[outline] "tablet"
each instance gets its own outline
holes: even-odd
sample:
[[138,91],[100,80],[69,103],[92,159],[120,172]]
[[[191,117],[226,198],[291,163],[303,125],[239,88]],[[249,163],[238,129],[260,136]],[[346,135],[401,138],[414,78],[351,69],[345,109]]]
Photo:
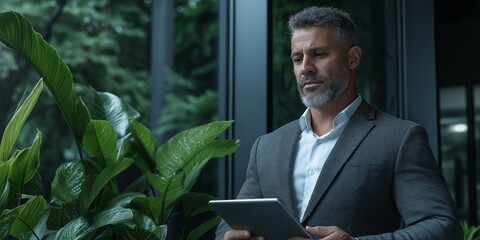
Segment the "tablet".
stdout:
[[225,220],[233,229],[244,230],[249,230],[253,235],[266,237],[268,239],[287,239],[295,237],[302,237],[312,239],[308,232],[282,204],[277,198],[261,198],[259,199],[246,199],[224,200],[213,200],[209,201],[209,204],[213,210]]

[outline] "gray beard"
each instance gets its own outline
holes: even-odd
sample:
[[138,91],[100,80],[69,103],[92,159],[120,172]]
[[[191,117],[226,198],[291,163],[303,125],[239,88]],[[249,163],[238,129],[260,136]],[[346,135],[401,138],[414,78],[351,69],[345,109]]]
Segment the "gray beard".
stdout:
[[318,92],[314,90],[308,91],[310,90],[306,89],[307,93],[303,93],[303,89],[299,89],[300,97],[303,104],[307,107],[318,107],[322,106],[331,102],[343,94],[348,86],[349,81],[349,77],[348,73],[344,73],[336,80],[324,81],[323,80],[324,84],[330,83],[324,87],[326,87],[325,92]]
[[337,97],[338,90],[328,89],[323,93],[318,93],[313,91],[306,94],[302,93],[300,95],[303,104],[307,107],[319,107],[331,102],[332,101]]

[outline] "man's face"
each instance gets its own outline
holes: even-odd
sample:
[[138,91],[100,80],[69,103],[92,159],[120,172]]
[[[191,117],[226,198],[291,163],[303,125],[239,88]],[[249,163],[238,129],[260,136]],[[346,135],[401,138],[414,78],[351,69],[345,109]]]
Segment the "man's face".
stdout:
[[299,92],[303,103],[308,107],[319,107],[329,103],[344,93],[349,83],[349,78],[350,74],[347,62],[347,51],[336,37],[334,30],[321,27],[310,27],[296,30],[293,34],[291,41],[291,48],[292,50],[291,57],[293,64]]

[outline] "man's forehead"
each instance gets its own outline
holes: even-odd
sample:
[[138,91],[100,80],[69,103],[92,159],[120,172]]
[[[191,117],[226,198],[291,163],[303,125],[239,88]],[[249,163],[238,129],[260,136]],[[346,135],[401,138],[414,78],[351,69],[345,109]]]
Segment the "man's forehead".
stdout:
[[296,35],[303,34],[307,32],[333,32],[334,30],[334,29],[324,26],[307,26],[309,27],[305,27],[299,28],[297,29],[292,32],[292,38]]
[[299,29],[294,32],[291,39],[292,46],[296,43],[302,43],[319,42],[328,41],[329,39],[333,37],[333,33],[330,29],[315,27],[317,28],[309,28]]
[[334,31],[330,29],[321,27],[311,27],[309,28],[302,28],[297,30],[292,34],[291,41],[292,43],[296,41],[303,41],[328,40],[328,39],[333,37],[334,35]]
[[315,27],[302,28],[295,30],[292,35],[291,40],[291,48],[298,48],[298,47],[302,48],[306,46],[317,46],[321,45],[326,46],[341,44],[342,41],[338,37],[334,29],[314,26]]

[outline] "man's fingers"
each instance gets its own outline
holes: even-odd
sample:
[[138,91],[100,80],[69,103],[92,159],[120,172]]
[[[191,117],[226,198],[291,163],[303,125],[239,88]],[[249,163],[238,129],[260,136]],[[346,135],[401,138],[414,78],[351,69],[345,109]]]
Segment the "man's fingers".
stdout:
[[321,226],[309,227],[307,226],[306,228],[308,232],[312,235],[323,237],[322,240],[349,240],[353,239],[349,234],[343,231],[343,230],[336,226]]
[[307,226],[306,229],[310,234],[320,236],[326,236],[334,232],[335,231],[331,228],[333,227],[325,226],[317,226],[313,227]]
[[250,236],[250,232],[245,230],[230,230],[225,233],[224,238],[226,240],[244,239],[248,239]]
[[266,238],[259,236],[251,236],[251,234],[249,231],[245,230],[229,230],[231,231],[227,231],[224,236],[224,240],[263,240]]

